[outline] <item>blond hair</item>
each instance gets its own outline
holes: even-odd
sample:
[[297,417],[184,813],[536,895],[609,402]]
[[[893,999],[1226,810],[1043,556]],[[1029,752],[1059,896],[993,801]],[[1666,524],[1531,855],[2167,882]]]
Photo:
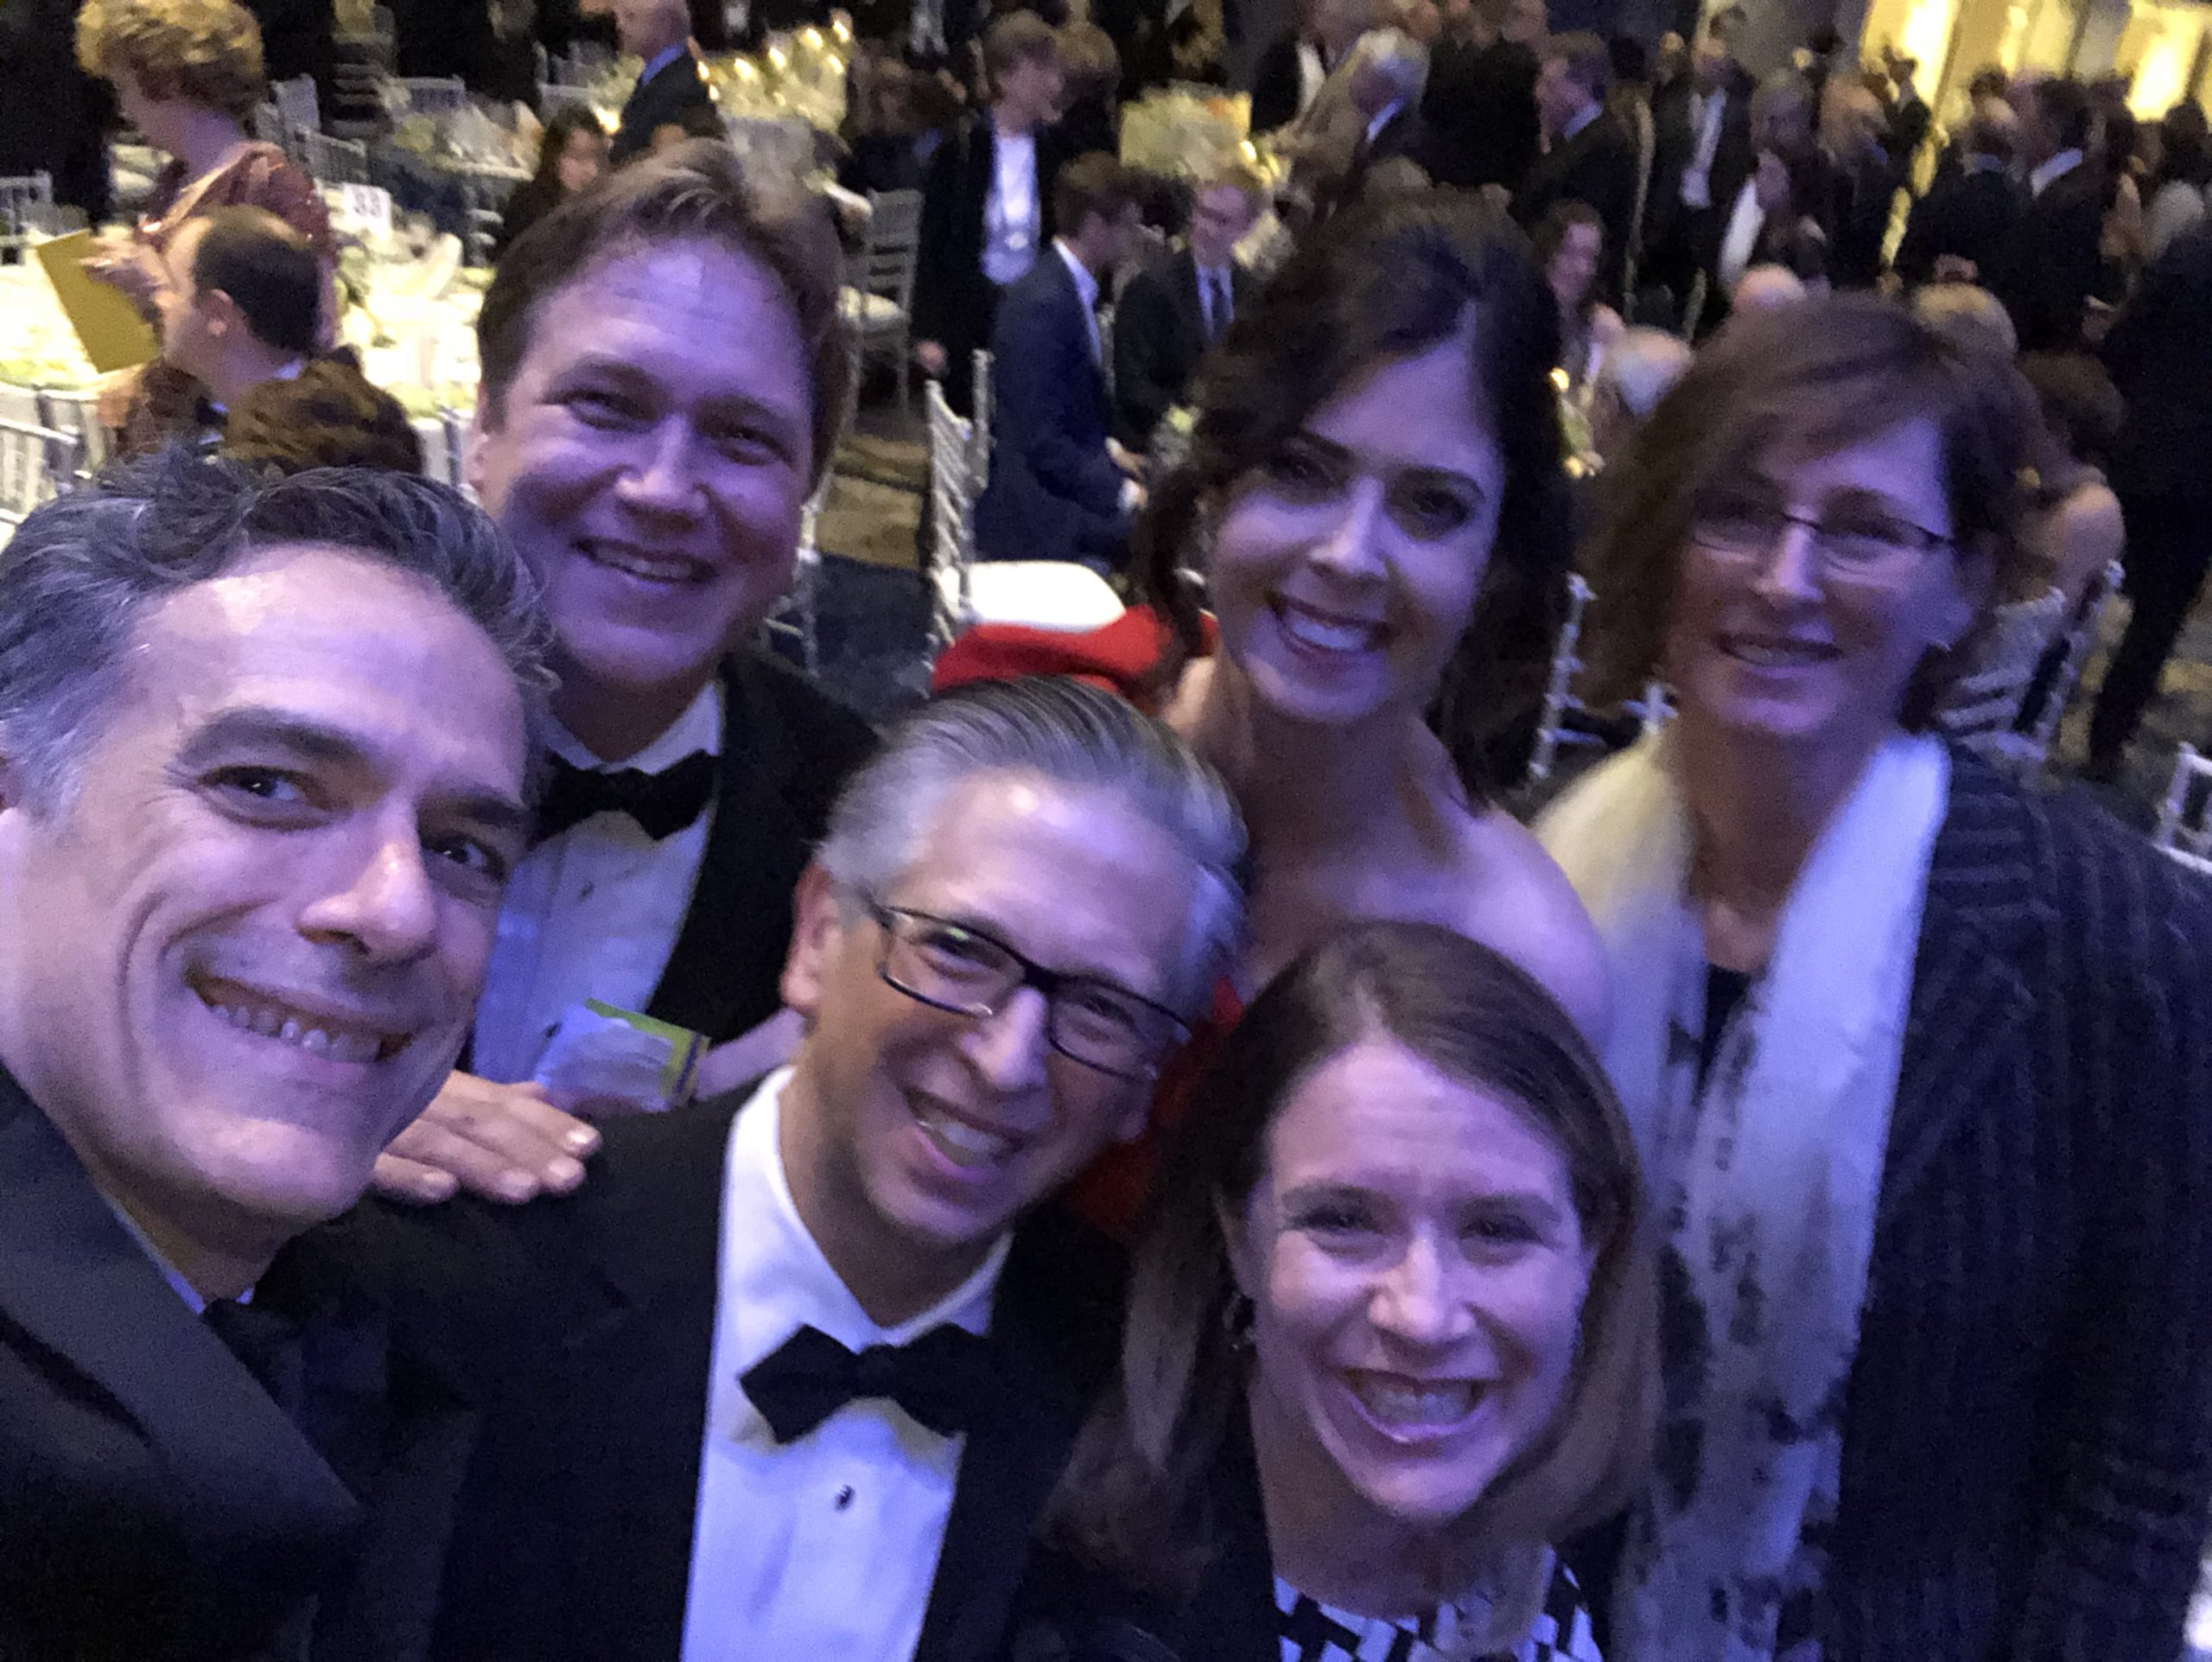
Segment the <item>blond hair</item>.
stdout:
[[148,98],[158,100],[181,99],[212,108],[244,123],[266,92],[261,33],[253,16],[232,0],[86,0],[77,22],[77,56],[86,72],[113,82],[129,75]]

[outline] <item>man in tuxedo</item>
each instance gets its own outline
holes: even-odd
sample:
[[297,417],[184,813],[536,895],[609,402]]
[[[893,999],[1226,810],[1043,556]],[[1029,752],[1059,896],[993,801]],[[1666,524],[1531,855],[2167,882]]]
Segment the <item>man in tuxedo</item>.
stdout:
[[1548,147],[1514,201],[1514,215],[1525,228],[1540,224],[1556,204],[1579,200],[1598,213],[1605,226],[1605,258],[1599,277],[1600,292],[1608,299],[1618,299],[1636,198],[1637,163],[1634,140],[1605,106],[1612,73],[1605,43],[1594,34],[1577,33],[1552,37],[1544,45],[1535,97]]
[[0,570],[0,1656],[93,1662],[290,1656],[363,1610],[403,1622],[435,1582],[409,1544],[436,1506],[412,1469],[458,1423],[467,1386],[407,1352],[342,1275],[300,1277],[286,1244],[359,1198],[378,1149],[437,1090],[462,1041],[493,933],[503,877],[524,850],[530,747],[548,683],[532,589],[487,520],[448,490],[392,474],[337,472],[267,485],[175,452],[46,506],[19,527]]
[[1256,134],[1274,131],[1303,120],[1313,108],[1330,75],[1340,67],[1374,17],[1371,0],[1300,0],[1297,27],[1270,44],[1262,53],[1255,69],[1250,117],[1251,131]]
[[1751,173],[1751,84],[1715,31],[1709,26],[1697,37],[1689,73],[1661,94],[1655,109],[1655,162],[1648,195],[1641,279],[1666,287],[1678,303],[1685,303],[1700,272],[1713,284],[1727,214]]
[[1998,272],[2021,216],[2025,194],[2011,173],[2017,121],[2007,105],[1993,100],[1975,108],[1960,136],[1960,167],[1934,181],[1928,194],[1913,206],[1893,265],[1899,277],[1910,287],[1944,278],[1981,283]]
[[1187,246],[1147,268],[1126,286],[1116,310],[1115,329],[1115,424],[1117,440],[1130,452],[1143,454],[1168,411],[1186,401],[1192,373],[1249,296],[1249,277],[1237,264],[1234,252],[1258,217],[1265,189],[1257,176],[1240,168],[1201,181],[1193,195]]
[[1351,102],[1363,123],[1336,199],[1339,204],[1358,200],[1370,171],[1382,162],[1395,159],[1413,162],[1426,177],[1431,143],[1420,107],[1428,67],[1428,49],[1403,29],[1390,28],[1370,31],[1356,48],[1351,71]]
[[1897,166],[1884,147],[1885,113],[1879,100],[1870,89],[1853,80],[1832,79],[1826,91],[1823,124],[1834,186],[1829,270],[1839,288],[1872,288],[1882,272],[1884,247],[1899,182]]
[[[622,171],[532,226],[503,258],[478,320],[483,383],[466,459],[470,481],[545,591],[559,672],[545,805],[503,910],[467,1065],[379,1169],[385,1193],[435,1200],[461,1180],[516,1200],[577,1181],[594,1133],[556,1111],[537,1079],[555,1041],[591,1028],[587,1001],[645,1014],[721,1045],[776,1016],[791,889],[842,777],[874,742],[865,723],[747,640],[793,581],[801,508],[830,463],[850,368],[836,307],[841,258],[826,207],[814,196],[747,175],[728,145],[694,140]],[[734,1081],[760,1069],[723,1055]]]
[[1999,267],[1988,283],[2012,315],[2023,351],[2069,351],[2082,346],[2087,304],[2102,277],[2101,244],[2105,206],[2104,175],[2084,160],[2093,117],[2089,93],[2079,82],[2058,78],[2023,79],[2015,82],[2009,96],[2019,122],[2019,156],[2025,167],[2029,198]]
[[1542,0],[1477,0],[1447,14],[1444,35],[1433,47],[1421,111],[1429,135],[1429,171],[1438,183],[1468,188],[1496,184],[1510,194],[1521,189],[1541,153],[1541,129],[1534,96],[1541,66],[1534,45],[1544,38],[1547,21]]
[[1115,445],[1096,309],[1101,283],[1130,255],[1141,234],[1139,181],[1112,156],[1095,152],[1068,164],[1054,184],[1055,215],[1063,234],[1003,298],[994,328],[992,451],[988,481],[974,512],[977,551],[983,558],[1074,560],[1106,572],[1121,565],[1134,513],[1143,502],[1138,463]]
[[971,407],[973,353],[989,343],[999,298],[1027,273],[1053,235],[1052,186],[1065,152],[1049,124],[1057,118],[1065,86],[1055,31],[1032,12],[1014,12],[993,23],[983,41],[983,58],[992,102],[985,112],[937,148],[925,173],[912,309],[916,359],[926,373],[943,380],[949,402],[963,414]]
[[785,992],[808,1028],[794,1065],[687,1114],[620,1122],[582,1191],[502,1217],[569,1319],[568,1336],[489,1413],[453,1535],[435,1654],[470,1662],[811,1657],[851,1662],[961,1662],[995,1656],[1033,1525],[1117,1348],[1116,1255],[1071,1215],[1039,1207],[1107,1146],[1144,1126],[1156,1067],[1205,1003],[1236,927],[1241,828],[1222,783],[1164,727],[1115,695],[1070,679],[1030,678],[963,690],[909,716],[852,781],[804,879]]
[[713,99],[689,43],[692,21],[685,0],[613,0],[613,11],[622,49],[644,60],[639,80],[624,106],[610,151],[610,164],[619,168],[650,152],[654,132],[664,126],[682,124],[689,111],[713,108]]

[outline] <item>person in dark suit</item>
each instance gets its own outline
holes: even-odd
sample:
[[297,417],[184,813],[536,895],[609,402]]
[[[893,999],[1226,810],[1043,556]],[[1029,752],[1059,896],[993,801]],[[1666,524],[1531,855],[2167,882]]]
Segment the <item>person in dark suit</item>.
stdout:
[[261,30],[265,73],[270,81],[310,76],[327,100],[334,77],[334,0],[251,0],[248,6]]
[[650,152],[655,133],[664,125],[681,125],[690,111],[714,109],[713,99],[690,46],[691,17],[683,0],[615,0],[614,14],[623,50],[645,60],[638,82],[625,104],[610,150],[610,163],[617,169]]
[[2157,691],[2160,674],[2212,565],[2212,484],[2205,463],[2212,453],[2212,229],[2200,225],[2176,239],[2148,268],[2103,345],[2102,356],[2127,407],[2112,473],[2126,528],[2126,566],[2131,615],[2098,692],[2090,729],[2088,770],[2091,777],[2116,778],[2123,752]]
[[444,487],[366,469],[259,485],[241,471],[175,452],[60,497],[16,531],[0,584],[0,888],[9,897],[0,947],[0,1655],[95,1662],[301,1655],[306,1635],[378,1637],[377,1617],[420,1608],[435,1581],[403,1544],[435,1514],[415,1474],[465,1417],[466,1381],[427,1363],[342,1284],[291,1275],[287,1244],[359,1200],[378,1150],[435,1092],[462,1041],[496,923],[501,880],[525,845],[529,743],[550,684],[532,587],[487,519]]
[[1834,204],[1827,217],[1832,230],[1832,277],[1839,288],[1872,288],[1883,270],[1883,252],[1899,181],[1894,161],[1883,147],[1884,111],[1873,92],[1856,82],[1836,80],[1829,86],[1824,122],[1834,188]]
[[1433,46],[1421,111],[1429,135],[1428,169],[1436,182],[1465,189],[1496,184],[1511,194],[1520,190],[1541,153],[1541,127],[1534,94],[1541,67],[1533,44],[1543,37],[1545,19],[1541,0],[1481,0],[1446,22],[1444,35]]
[[1432,143],[1421,111],[1421,97],[1428,65],[1428,50],[1405,31],[1393,28],[1371,30],[1355,48],[1351,65],[1351,105],[1363,121],[1344,174],[1332,194],[1337,204],[1357,199],[1364,192],[1370,172],[1388,162],[1400,162],[1421,170],[1414,176],[1425,183]]
[[1961,167],[1936,182],[1912,207],[1892,267],[1907,285],[1916,286],[1941,278],[1979,283],[1993,278],[2007,252],[2024,207],[2024,194],[2011,175],[2014,123],[2007,105],[1993,102],[1977,108],[1961,135]]
[[1600,291],[1609,301],[1617,299],[1635,208],[1637,163],[1634,141],[1605,106],[1611,74],[1610,54],[1603,41],[1592,34],[1570,34],[1550,38],[1544,46],[1535,96],[1548,147],[1513,202],[1514,217],[1526,228],[1541,223],[1559,201],[1580,201],[1598,213],[1605,229],[1606,263],[1600,275]]
[[[386,1191],[437,1199],[461,1176],[515,1200],[582,1179],[573,1156],[595,1136],[552,1107],[537,1079],[588,1021],[588,999],[671,1022],[716,1045],[741,1038],[776,1016],[791,891],[842,777],[873,743],[861,718],[745,643],[793,582],[801,507],[829,464],[850,367],[836,305],[841,265],[835,231],[819,199],[748,177],[729,146],[700,139],[625,169],[554,209],[506,251],[478,323],[485,381],[466,462],[473,484],[547,592],[562,681],[546,762],[552,776],[534,845],[511,884],[467,1066],[384,1164]],[[787,1017],[704,1071],[709,1089],[734,1083],[783,1058],[795,1027]]]
[[1910,188],[1915,160],[1929,137],[1933,122],[1932,109],[1914,86],[1919,66],[1917,60],[1885,48],[1883,54],[1891,88],[1885,110],[1883,149],[1893,159],[1898,188]]
[[1647,199],[1639,282],[1662,285],[1680,304],[1687,302],[1696,277],[1703,272],[1712,288],[1728,216],[1752,170],[1750,81],[1710,29],[1699,35],[1689,71],[1656,100],[1654,167]]
[[2019,156],[2028,169],[2028,200],[2003,258],[1987,283],[2012,314],[2023,351],[2069,351],[2082,342],[2087,304],[2102,280],[2101,244],[2106,202],[2102,171],[2084,161],[2093,115],[2088,92],[2079,83],[2061,78],[2017,81],[2010,96],[2019,119]]
[[988,481],[974,512],[977,553],[984,558],[1079,560],[1104,570],[1119,566],[1135,510],[1143,500],[1135,462],[1116,453],[1096,310],[1101,283],[1131,254],[1141,232],[1140,182],[1113,157],[1095,153],[1069,164],[1054,184],[1056,222],[1065,228],[1045,255],[1006,295],[994,328],[992,454]]
[[2212,1180],[2212,888],[2089,806],[2031,790],[1924,729],[1965,653],[2031,559],[2018,478],[2038,441],[2034,398],[2005,358],[1943,337],[1890,300],[1841,294],[1734,319],[1707,345],[1615,473],[1612,531],[1591,563],[1611,621],[1591,643],[1594,695],[1636,684],[1664,656],[1677,710],[1668,730],[1579,781],[1539,826],[1606,939],[1617,997],[1605,1059],[1637,1133],[1665,1228],[1669,1303],[1661,1446],[1681,1454],[1644,1488],[1615,1589],[1611,1646],[1621,1653],[1887,1658],[2173,1654],[2198,1574],[2212,1482],[2212,1215],[2200,1202]]
[[1254,134],[1274,131],[1299,121],[1311,109],[1327,78],[1339,67],[1373,19],[1372,0],[1300,0],[1297,26],[1269,44],[1255,65],[1250,123]]
[[1202,181],[1193,194],[1188,246],[1141,271],[1124,289],[1115,315],[1115,435],[1126,449],[1143,455],[1168,411],[1186,401],[1193,370],[1250,296],[1250,278],[1236,262],[1235,249],[1255,221],[1264,197],[1257,176],[1239,169]]
[[535,1298],[570,1313],[564,1340],[491,1407],[461,1495],[432,1654],[469,1661],[778,1656],[967,1662],[995,1656],[1036,1519],[1113,1358],[1120,1312],[1119,1254],[1071,1214],[1040,1207],[1108,1143],[1142,1127],[1158,1064],[1205,1006],[1237,927],[1243,829],[1223,784],[1164,727],[1111,693],[1071,679],[1034,678],[957,691],[907,716],[849,786],[796,899],[800,920],[784,984],[808,1031],[793,1066],[685,1114],[619,1124],[584,1190],[502,1218],[543,1275]]
[[926,373],[942,379],[952,407],[965,414],[972,398],[972,353],[989,344],[998,299],[1032,264],[1053,238],[1052,181],[1067,154],[1047,124],[1057,116],[1064,89],[1064,72],[1053,29],[1033,14],[1016,11],[994,23],[984,41],[983,59],[992,100],[988,110],[936,149],[925,175],[913,303],[914,355]]

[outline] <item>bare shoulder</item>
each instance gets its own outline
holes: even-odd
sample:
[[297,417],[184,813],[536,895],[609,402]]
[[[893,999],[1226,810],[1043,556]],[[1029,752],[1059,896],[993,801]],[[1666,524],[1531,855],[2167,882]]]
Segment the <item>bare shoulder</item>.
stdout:
[[1515,961],[1545,985],[1595,1044],[1604,1035],[1610,1009],[1609,972],[1599,934],[1568,880],[1530,831],[1502,810],[1491,809],[1467,817],[1461,843],[1477,879],[1462,888],[1462,915],[1446,921]]

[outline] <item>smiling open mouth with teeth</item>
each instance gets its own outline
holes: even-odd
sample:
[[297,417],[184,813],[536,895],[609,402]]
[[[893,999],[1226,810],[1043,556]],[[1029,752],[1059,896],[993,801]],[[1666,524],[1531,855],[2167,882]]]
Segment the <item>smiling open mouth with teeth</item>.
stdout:
[[953,1164],[968,1168],[979,1168],[1004,1162],[1020,1146],[1014,1139],[976,1127],[950,1114],[920,1098],[910,1098],[908,1105],[917,1124],[931,1144]]
[[680,557],[655,557],[628,547],[587,540],[578,545],[591,563],[639,580],[665,585],[694,586],[705,583],[711,575],[710,570],[700,562]]
[[195,994],[213,1014],[239,1030],[339,1062],[365,1064],[389,1060],[404,1048],[410,1035],[340,1021],[328,1016],[302,1011],[235,983],[195,978],[191,984]]
[[1475,1380],[1421,1380],[1356,1370],[1346,1376],[1349,1390],[1371,1422],[1386,1433],[1407,1436],[1432,1436],[1453,1431],[1465,1424],[1482,1405],[1487,1392],[1487,1383]]
[[1345,653],[1363,652],[1378,646],[1382,631],[1377,624],[1328,616],[1279,598],[1272,607],[1280,627],[1294,644],[1316,652]]

